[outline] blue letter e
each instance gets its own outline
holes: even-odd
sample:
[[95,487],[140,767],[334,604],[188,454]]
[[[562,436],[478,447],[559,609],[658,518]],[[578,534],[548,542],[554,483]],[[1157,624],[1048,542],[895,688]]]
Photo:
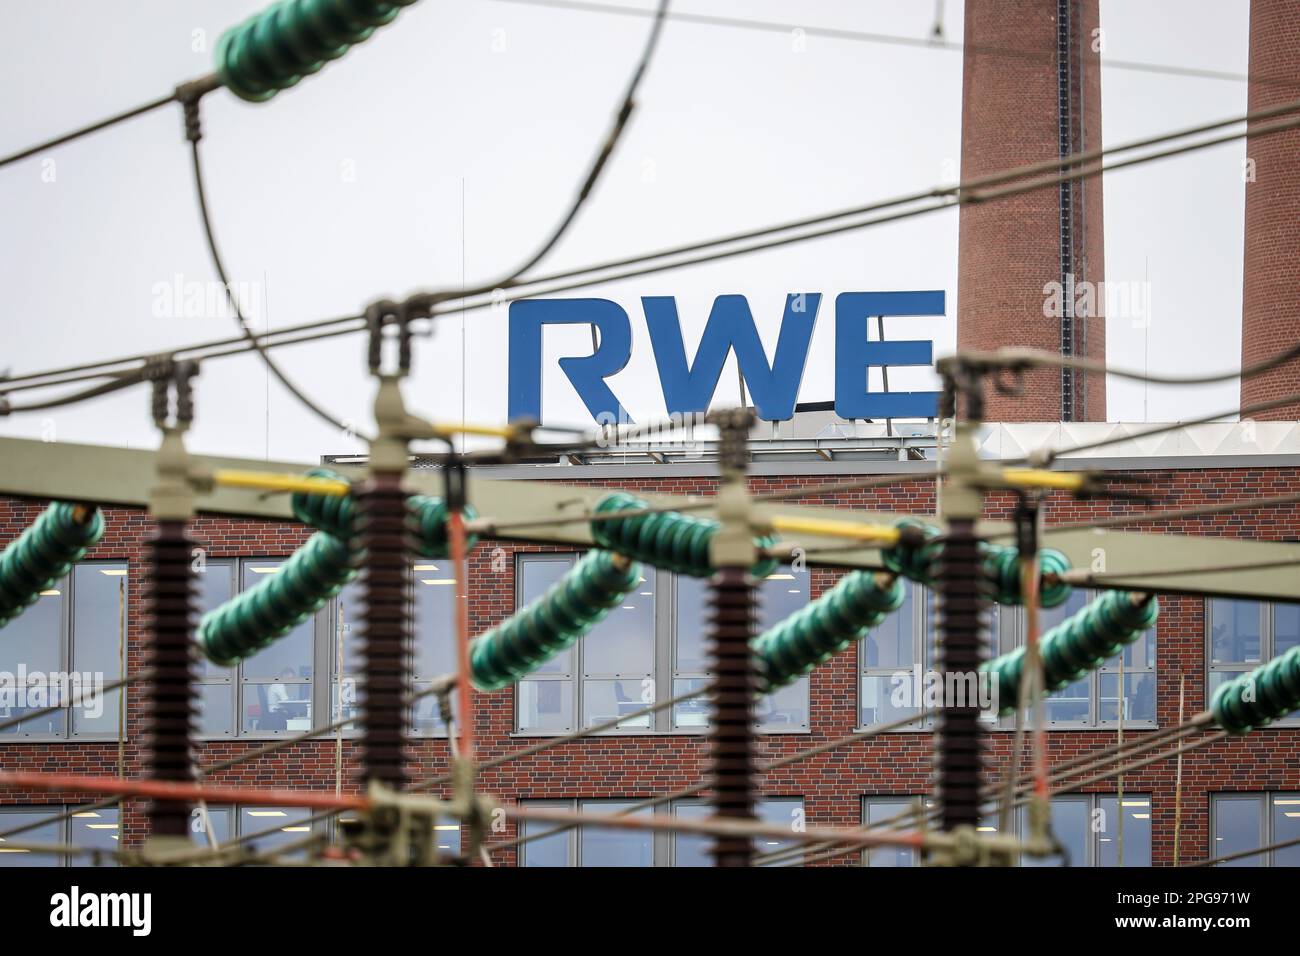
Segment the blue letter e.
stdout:
[[939,291],[868,292],[844,293],[836,298],[835,412],[844,419],[933,418],[937,413],[938,392],[870,392],[868,386],[868,367],[931,365],[933,360],[933,342],[912,340],[868,341],[868,321],[871,316],[943,316],[945,312],[945,292]]

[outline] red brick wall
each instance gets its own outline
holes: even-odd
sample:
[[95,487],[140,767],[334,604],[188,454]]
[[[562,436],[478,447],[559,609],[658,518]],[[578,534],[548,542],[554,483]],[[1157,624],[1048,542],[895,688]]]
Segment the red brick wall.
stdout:
[[[585,797],[644,798],[694,785],[704,772],[705,741],[696,735],[591,737],[482,773],[482,787],[507,800]],[[929,733],[886,735],[803,761],[761,778],[760,790],[769,796],[803,796],[809,825],[858,824],[863,795],[926,792],[931,762]],[[1221,790],[1300,789],[1300,730],[1266,730],[1186,754],[1184,769],[1182,839],[1184,860],[1204,855],[1208,842],[1209,794]],[[1195,597],[1163,597],[1157,649],[1157,713],[1160,727],[1178,721],[1178,675],[1186,675],[1187,715],[1204,709],[1203,603]],[[766,758],[789,754],[853,732],[857,721],[856,652],[848,649],[811,674],[809,733],[761,736],[760,751]],[[1153,493],[1168,507],[1300,492],[1300,473],[1293,469],[1214,469],[1151,473]],[[210,783],[333,791],[335,748],[333,739],[299,744],[212,776]],[[298,526],[202,517],[193,529],[213,557],[286,555],[308,534]],[[0,739],[0,768],[114,774],[116,742],[12,743]],[[481,633],[513,612],[513,556],[503,574],[492,571],[493,551],[539,550],[536,546],[487,541],[472,552],[470,574],[471,633]],[[1245,511],[1174,522],[1158,530],[1277,540],[1300,535],[1300,511],[1293,507],[1262,512]],[[1174,761],[1168,760],[1128,775],[1124,790],[1153,794],[1153,859],[1158,865],[1172,862]],[[475,695],[474,707],[480,759],[489,759],[525,747],[536,739],[513,737],[513,691]],[[927,513],[933,510],[933,481],[911,480],[889,487],[820,498],[819,502],[853,508]],[[130,560],[132,594],[141,594],[141,542],[150,525],[140,511],[110,510],[106,540],[89,557]],[[1116,737],[1109,731],[1053,731],[1048,736],[1051,762],[1111,745]],[[1143,510],[1135,503],[1076,502],[1054,497],[1048,504],[1048,523]],[[410,746],[411,773],[416,779],[442,774],[448,766],[446,741],[421,739]],[[36,504],[0,499],[0,545],[14,538],[40,510]],[[623,481],[619,486],[676,493],[709,493],[716,485],[710,479],[642,480]],[[127,774],[138,774],[141,701],[134,694],[129,702]],[[261,742],[223,741],[200,746],[201,765],[253,749]],[[141,666],[143,631],[138,599],[129,614],[130,670]],[[754,479],[755,491],[804,486],[827,481],[825,475]],[[145,834],[138,804],[128,804],[123,819],[127,843],[137,843]],[[10,790],[0,792],[0,804],[71,801]],[[830,588],[837,576],[833,569],[817,568],[811,573],[813,597]],[[985,737],[994,760],[1009,750],[1009,734],[993,732]],[[354,791],[355,750],[349,741],[345,749],[345,787]],[[991,499],[989,517],[1008,517],[1009,500]],[[1114,792],[1112,781],[1088,789]],[[515,860],[511,851],[500,855],[502,863]]]
[[[1300,130],[1293,130],[1247,141],[1247,158],[1253,160],[1255,180],[1246,184],[1242,342],[1242,367],[1270,358],[1300,342],[1300,198]],[[1252,112],[1294,100],[1300,93],[1300,5],[1291,0],[1252,0],[1251,6],[1248,105]],[[1280,369],[1242,382],[1240,393],[1242,406],[1300,392],[1300,361],[1294,361]],[[1300,420],[1300,402],[1257,414],[1256,419]]]
[[[962,181],[1059,157],[1055,0],[966,0],[961,173]],[[957,348],[987,350],[1007,347],[1032,347],[1060,354],[1060,319],[1044,316],[1044,285],[1061,279],[1058,189],[1051,187],[983,204],[963,205],[960,214]],[[1079,149],[1101,148],[1099,54],[1092,52],[1092,32],[1098,25],[1098,0],[1083,0],[1077,4],[1076,48],[1082,68],[1076,78],[1083,119]],[[1026,374],[1024,397],[989,395],[986,420],[1053,422],[1062,420],[1060,372],[1047,368]],[[1104,281],[1101,180],[1093,178],[1076,186],[1075,281]],[[1080,345],[1093,360],[1105,361],[1104,304],[1099,295],[1094,317],[1075,321],[1083,327]],[[1076,420],[1106,421],[1105,383],[1092,377],[1083,382],[1085,399]]]

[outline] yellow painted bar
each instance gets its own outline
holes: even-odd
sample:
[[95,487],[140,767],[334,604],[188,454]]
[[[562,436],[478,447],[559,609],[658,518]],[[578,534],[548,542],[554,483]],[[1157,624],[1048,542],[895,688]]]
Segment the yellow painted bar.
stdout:
[[432,429],[434,437],[443,438],[449,438],[456,435],[475,435],[489,437],[495,437],[507,440],[515,438],[519,433],[519,429],[509,426],[492,426],[468,424],[450,425],[434,424]]
[[321,478],[265,472],[230,470],[219,470],[214,472],[213,479],[216,485],[222,486],[253,489],[276,492],[299,492],[340,496],[351,493],[351,485],[347,482]]
[[1002,471],[1001,476],[1008,484],[1019,487],[1042,488],[1072,491],[1080,491],[1088,478],[1084,475],[1073,473],[1055,472],[1037,469],[1023,469],[1009,468]]
[[806,534],[825,537],[833,537],[890,544],[898,543],[899,535],[898,528],[886,525],[839,521],[831,519],[801,518],[777,515],[764,520],[774,531]]

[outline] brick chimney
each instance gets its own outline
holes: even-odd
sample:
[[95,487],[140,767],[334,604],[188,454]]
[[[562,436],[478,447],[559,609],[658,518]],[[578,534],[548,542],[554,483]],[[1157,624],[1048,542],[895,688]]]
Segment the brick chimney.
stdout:
[[[1300,341],[1300,130],[1291,130],[1255,140],[1247,138],[1247,151],[1241,363],[1245,366],[1265,360]],[[1300,4],[1293,0],[1252,0],[1250,16],[1249,84],[1248,109],[1253,112],[1300,97]],[[1276,370],[1241,383],[1240,399],[1243,406],[1300,391],[1300,360]],[[1248,416],[1262,420],[1300,420],[1300,404],[1293,404]]]
[[[1085,281],[1099,294],[1104,276],[1101,179],[1097,178],[960,209],[960,230],[957,340],[959,349],[990,350],[1005,347],[1030,347],[1105,361],[1104,295],[1081,296]],[[965,0],[961,176],[964,180],[1101,146],[1100,59],[1094,48],[1099,19],[1097,0]],[[1099,376],[1052,370],[1028,372],[1023,397],[987,395],[987,421],[1105,421],[1106,415],[1105,381]],[[1060,294],[1053,300],[1043,289],[1053,282]]]

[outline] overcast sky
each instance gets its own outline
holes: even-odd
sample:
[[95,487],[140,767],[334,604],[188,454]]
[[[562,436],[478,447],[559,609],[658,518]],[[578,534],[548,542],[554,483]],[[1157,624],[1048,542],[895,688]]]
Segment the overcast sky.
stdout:
[[[650,26],[646,19],[490,0],[424,0],[315,76],[264,104],[248,104],[221,90],[204,99],[204,149],[214,221],[233,279],[273,327],[355,312],[379,296],[482,281],[525,258],[565,209],[615,109]],[[948,180],[960,151],[961,55],[954,52],[713,26],[669,21],[629,128],[588,207],[544,268],[564,268],[878,199]],[[159,315],[159,287],[214,279],[202,241],[178,107],[169,108],[0,171],[0,284],[6,296],[0,367],[15,373],[224,337],[236,330],[226,315]],[[1151,328],[1124,316],[1108,321],[1109,362],[1167,372],[1224,369],[1239,364],[1245,146],[1243,141],[1105,177],[1106,280],[1151,283]],[[634,416],[645,421],[665,411],[639,300],[643,295],[675,295],[690,356],[717,294],[746,294],[771,354],[787,292],[821,292],[825,298],[799,400],[833,398],[833,297],[848,290],[945,289],[948,317],[909,321],[909,336],[934,340],[937,356],[953,350],[957,304],[957,212],[951,211],[747,257],[604,286],[581,294],[615,299],[632,317],[633,358],[609,384]],[[265,5],[261,0],[53,0],[11,5],[0,41],[0,154],[166,93],[179,81],[210,72],[219,33]],[[209,362],[199,380],[193,451],[310,460],[363,448],[301,409],[252,356]],[[1248,0],[1102,0],[1105,57],[1247,72]],[[442,320],[433,339],[420,341],[406,395],[413,410],[440,419],[500,422],[506,417],[506,310]],[[1103,139],[1109,144],[1246,111],[1246,84],[1103,68]],[[935,0],[677,1],[674,9],[924,38],[935,20]],[[142,447],[156,444],[142,389],[64,410],[0,420],[0,434]],[[369,427],[371,395],[362,340],[356,337],[276,352],[285,370],[338,416]],[[1184,392],[1109,382],[1110,419],[1170,421],[1233,407],[1236,382]],[[548,422],[590,422],[554,361],[591,349],[586,329],[565,328],[546,335],[545,412]],[[933,374],[921,369],[890,374],[895,389],[930,387]],[[962,3],[945,0],[945,37],[961,40]],[[737,381],[729,362],[718,397],[734,397]]]

